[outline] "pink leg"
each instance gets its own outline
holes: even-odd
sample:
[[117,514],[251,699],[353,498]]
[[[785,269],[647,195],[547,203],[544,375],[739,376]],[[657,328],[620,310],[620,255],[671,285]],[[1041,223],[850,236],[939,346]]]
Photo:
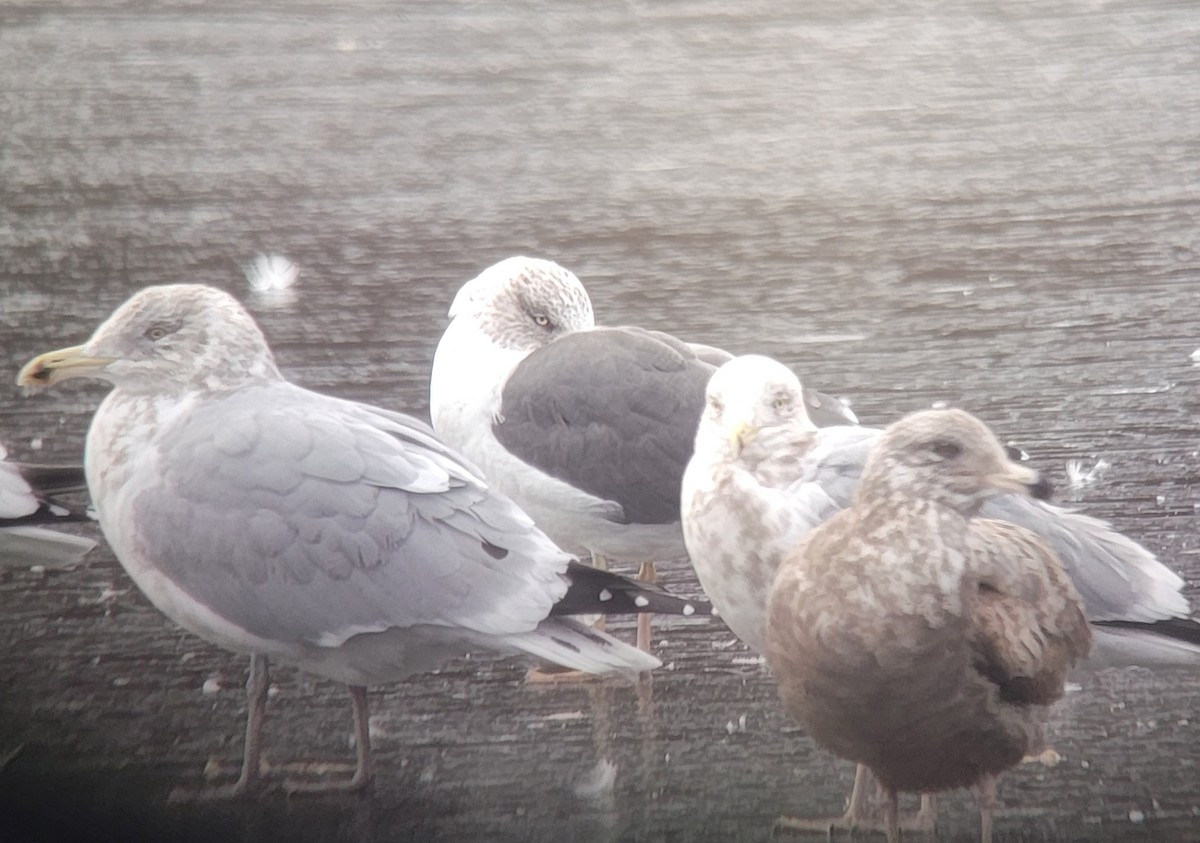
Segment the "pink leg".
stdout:
[[980,815],[981,843],[992,843],[993,810],[995,806],[998,777],[989,774],[982,777],[978,784],[974,788]]
[[264,722],[269,683],[269,667],[267,657],[256,654],[251,656],[249,674],[246,685],[247,699],[247,717],[243,751],[243,759],[238,779],[230,785],[203,788],[198,790],[182,787],[175,788],[170,795],[170,801],[185,802],[239,798],[257,793],[263,785],[261,772],[262,728]]
[[351,684],[348,688],[350,693],[354,713],[356,745],[356,766],[354,774],[348,780],[316,781],[285,781],[283,787],[289,794],[304,793],[364,792],[370,789],[373,779],[373,762],[370,745],[368,701],[366,687]]

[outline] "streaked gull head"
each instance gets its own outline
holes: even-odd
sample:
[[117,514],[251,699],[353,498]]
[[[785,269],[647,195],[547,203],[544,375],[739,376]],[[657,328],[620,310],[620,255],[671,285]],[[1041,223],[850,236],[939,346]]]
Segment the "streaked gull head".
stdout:
[[758,355],[745,355],[733,359],[721,366],[710,379],[706,391],[706,406],[701,420],[700,435],[710,440],[715,447],[717,440],[726,442],[735,457],[751,442],[764,432],[784,426],[817,430],[808,415],[799,378],[788,367],[773,359]]
[[219,390],[281,377],[265,339],[255,322],[232,296],[214,287],[181,284],[148,287],[136,294],[110,316],[84,345],[63,349],[40,356],[26,365],[17,382],[24,384],[51,384],[74,376],[100,377],[127,391],[160,394],[193,389]]
[[591,302],[581,282],[573,273],[551,261],[518,256],[506,259],[488,268],[460,288],[448,313],[454,320],[470,320],[499,347],[531,352],[565,333],[591,329],[595,324]]
[[856,501],[877,500],[881,495],[893,500],[926,500],[936,502],[972,516],[987,497],[1003,491],[1016,492],[1043,498],[1049,496],[1049,487],[1034,470],[1009,460],[1003,445],[982,421],[965,411],[952,409],[924,411],[912,414],[889,426],[873,448],[864,467],[862,479],[856,492]]

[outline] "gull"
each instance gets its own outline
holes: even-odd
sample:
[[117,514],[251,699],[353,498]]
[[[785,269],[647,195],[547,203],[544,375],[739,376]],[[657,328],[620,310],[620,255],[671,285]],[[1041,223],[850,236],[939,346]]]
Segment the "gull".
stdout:
[[[588,552],[602,568],[608,558],[641,564],[639,578],[654,579],[653,561],[682,558],[686,554],[679,515],[680,481],[693,447],[706,384],[715,367],[731,356],[718,348],[684,342],[668,334],[634,327],[597,327],[588,293],[575,275],[552,261],[514,256],[493,265],[460,288],[449,311],[451,319],[436,349],[430,383],[431,418],[437,434],[474,461],[497,487],[514,499],[557,544],[578,553]],[[838,400],[813,392],[805,394],[811,412],[821,423],[853,423],[853,414]],[[649,615],[639,625],[638,645],[648,647]]]
[[426,424],[410,416],[312,392],[283,379],[259,326],[231,295],[201,284],[146,287],[117,309],[83,345],[42,354],[23,367],[18,383],[35,387],[83,376],[102,378],[114,385],[91,420],[85,454],[87,480],[103,533],[123,567],[146,597],[175,623],[218,646],[251,656],[246,737],[240,778],[221,795],[240,795],[260,788],[261,728],[267,697],[269,659],[349,685],[355,720],[357,766],[349,782],[287,783],[288,789],[364,789],[372,780],[366,686],[425,672],[478,648],[529,654],[576,670],[632,676],[659,665],[657,659],[561,615],[565,613],[644,610],[687,612],[692,604],[580,564],[551,542],[513,502],[492,488],[473,465],[440,441]]
[[46,528],[41,525],[86,521],[91,520],[84,507],[63,500],[61,496],[83,491],[86,486],[82,466],[21,463],[8,460],[6,449],[0,444],[0,565],[39,565],[58,568],[71,566],[79,562],[96,544],[95,540]]
[[[683,480],[682,517],[688,552],[701,584],[725,623],[751,648],[762,654],[764,608],[780,562],[812,529],[849,504],[870,447],[881,436],[878,429],[853,426],[816,427],[806,413],[797,375],[776,360],[749,354],[724,364],[707,386],[707,405],[698,427],[695,452]],[[983,503],[983,516],[1015,523],[1038,534],[1061,561],[1084,602],[1085,612],[1095,628],[1095,647],[1086,665],[1093,667],[1200,665],[1200,624],[1191,618],[1181,579],[1149,551],[1100,520],[1021,495],[1000,494]]]
[[[1052,551],[1032,532],[1008,522],[978,517],[984,500],[997,492],[1047,494],[1034,470],[1009,461],[1000,442],[980,420],[960,410],[930,410],[904,417],[875,438],[849,506],[816,527],[782,563],[766,609],[767,657],[786,707],[818,744],[871,770],[886,791],[885,824],[889,843],[899,841],[897,791],[933,792],[958,787],[976,788],[983,843],[990,843],[996,778],[1041,745],[1046,707],[1062,696],[1068,671],[1088,652],[1092,636],[1078,595]],[[783,819],[779,827],[810,828],[809,822]]]
[[[729,628],[756,653],[766,654],[766,606],[781,562],[811,531],[850,504],[870,446],[880,437],[880,430],[854,426],[816,427],[806,412],[799,380],[789,368],[770,358],[749,354],[724,364],[708,383],[706,407],[698,427],[695,450],[682,482],[682,523],[689,556],[706,595]],[[982,503],[982,516],[1013,523],[1033,532],[1052,549],[1083,599],[1084,612],[1093,626],[1094,646],[1084,668],[1169,665],[1200,666],[1200,625],[1190,617],[1182,579],[1144,548],[1096,519],[1017,494],[998,494]],[[861,823],[867,771],[860,766],[845,824]],[[932,803],[927,801],[915,823],[922,828],[931,823]]]

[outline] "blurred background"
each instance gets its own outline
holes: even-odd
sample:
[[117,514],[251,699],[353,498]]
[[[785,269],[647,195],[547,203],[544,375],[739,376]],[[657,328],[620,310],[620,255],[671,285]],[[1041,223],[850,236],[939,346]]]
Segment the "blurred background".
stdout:
[[[496,260],[520,253],[555,259],[581,276],[602,324],[636,324],[787,362],[811,385],[847,398],[868,425],[941,401],[976,412],[1059,482],[1060,499],[1113,522],[1185,576],[1193,603],[1200,593],[1195,480],[1200,377],[1190,357],[1200,341],[1200,8],[1189,2],[932,3],[568,2],[553,3],[5,3],[0,6],[0,318],[0,439],[18,459],[76,460],[103,385],[75,383],[27,398],[12,383],[21,364],[38,352],[79,342],[130,293],[150,283],[197,281],[230,289],[254,310],[289,378],[309,387],[427,417],[429,363],[456,288]],[[285,840],[763,840],[778,814],[840,812],[853,768],[814,748],[781,714],[766,670],[716,621],[666,623],[652,695],[619,686],[530,690],[514,662],[487,657],[372,692],[381,779],[373,799],[167,807],[170,785],[199,778],[205,760],[238,758],[244,664],[173,627],[147,604],[103,545],[74,571],[0,570],[0,757],[0,821],[31,839],[97,835]],[[1058,710],[1052,731],[1059,765],[1026,765],[1004,779],[997,840],[1200,840],[1197,672],[1126,670],[1085,677]],[[348,757],[349,705],[338,687],[280,670],[267,741],[273,757]],[[964,793],[943,799],[943,839],[975,839],[974,805]],[[266,276],[295,275],[287,290],[257,290],[257,255],[279,255]],[[666,568],[667,584],[695,593],[695,578],[684,562]]]

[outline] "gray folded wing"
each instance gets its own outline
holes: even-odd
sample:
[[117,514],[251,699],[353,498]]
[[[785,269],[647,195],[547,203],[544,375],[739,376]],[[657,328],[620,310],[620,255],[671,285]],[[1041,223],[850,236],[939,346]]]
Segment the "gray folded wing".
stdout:
[[849,506],[871,446],[880,434],[877,429],[849,426],[834,426],[818,430],[804,458],[801,477],[787,489],[790,496],[804,495],[810,498],[816,494],[815,490],[805,488],[810,486],[817,487],[830,502],[839,509]]
[[[501,416],[492,427],[497,440],[511,453],[549,475],[615,505],[612,520],[623,523],[666,524],[677,522],[682,475],[692,454],[699,419],[705,404],[705,389],[715,367],[732,356],[716,347],[684,342],[666,333],[627,326],[571,333],[530,354],[511,374],[502,393]],[[842,401],[806,388],[804,392],[808,413],[819,426],[858,424],[856,417]]]
[[1150,622],[1188,615],[1189,606],[1180,589],[1184,581],[1157,560],[1154,554],[1097,519],[1015,495],[1001,495],[984,504],[981,515],[1017,524],[1037,534],[1057,555],[1083,600],[1086,614],[1091,622],[1116,620]]
[[423,624],[461,628],[492,636],[533,630],[567,589],[562,574],[569,561],[510,500],[489,489],[471,465],[436,441],[427,425],[409,417],[318,395],[281,382],[207,399],[157,439],[159,476],[135,501],[131,528],[140,553],[186,592],[226,619],[263,638],[335,645],[358,633]]
[[530,354],[511,374],[502,393],[501,416],[492,427],[495,437],[509,452],[545,473],[621,508],[612,519],[621,523],[668,524],[678,521],[681,478],[692,452],[706,387],[713,368],[696,357],[682,342],[636,328],[599,328],[569,334]]

